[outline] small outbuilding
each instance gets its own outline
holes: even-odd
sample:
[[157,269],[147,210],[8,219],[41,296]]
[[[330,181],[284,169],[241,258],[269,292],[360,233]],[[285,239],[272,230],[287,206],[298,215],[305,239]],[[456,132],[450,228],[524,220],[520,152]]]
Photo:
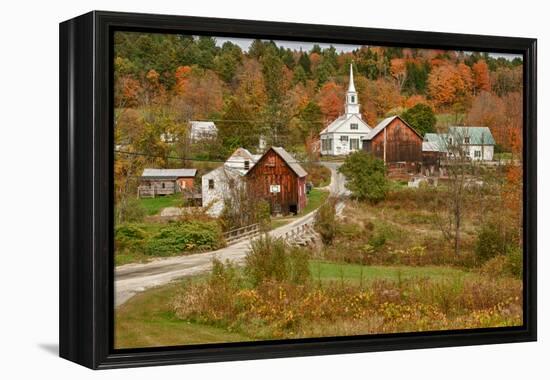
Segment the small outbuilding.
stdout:
[[297,161],[294,157],[281,147],[272,147],[263,154],[252,168],[246,173],[247,185],[251,195],[265,200],[269,202],[272,214],[296,214],[305,209],[307,201],[306,190],[306,183],[307,173]]
[[193,191],[197,169],[167,169],[145,168],[140,179],[140,184],[138,187],[138,197],[152,197],[169,195],[186,191],[186,190]]

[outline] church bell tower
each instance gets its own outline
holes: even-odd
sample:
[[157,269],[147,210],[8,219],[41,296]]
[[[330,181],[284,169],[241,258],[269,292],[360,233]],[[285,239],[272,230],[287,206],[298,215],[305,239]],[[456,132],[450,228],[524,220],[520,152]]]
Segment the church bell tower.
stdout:
[[346,94],[345,111],[347,117],[353,114],[358,115],[356,116],[361,117],[359,110],[359,106],[357,93],[355,89],[354,83],[353,72],[352,64],[350,64],[350,71],[349,86]]

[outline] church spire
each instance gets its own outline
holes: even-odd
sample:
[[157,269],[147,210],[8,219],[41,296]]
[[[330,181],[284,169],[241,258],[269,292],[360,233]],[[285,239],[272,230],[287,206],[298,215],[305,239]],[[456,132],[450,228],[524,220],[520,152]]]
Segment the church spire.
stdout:
[[356,92],[354,84],[353,71],[353,67],[351,63],[350,66],[350,78],[349,83],[348,92]]
[[354,85],[353,70],[352,64],[350,64],[350,72],[349,85],[348,90],[346,95],[345,110],[346,115],[350,115],[354,114],[361,118],[359,110],[359,106],[357,93]]

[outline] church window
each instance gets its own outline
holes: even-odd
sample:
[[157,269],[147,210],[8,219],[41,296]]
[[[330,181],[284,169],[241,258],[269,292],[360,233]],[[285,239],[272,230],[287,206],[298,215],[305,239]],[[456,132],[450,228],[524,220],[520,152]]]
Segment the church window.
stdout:
[[358,124],[356,123],[351,123],[350,125],[350,129],[353,130],[358,130]]

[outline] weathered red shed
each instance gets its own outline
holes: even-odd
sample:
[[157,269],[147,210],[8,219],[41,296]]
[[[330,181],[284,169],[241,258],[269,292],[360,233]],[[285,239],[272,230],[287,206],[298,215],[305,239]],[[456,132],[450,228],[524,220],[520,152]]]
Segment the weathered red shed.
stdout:
[[248,188],[252,195],[267,200],[270,204],[272,214],[279,214],[298,213],[304,209],[307,203],[306,190],[306,181],[307,173],[297,161],[285,150],[281,147],[270,147],[262,156],[252,168],[246,173]]
[[382,159],[386,164],[397,163],[418,163],[422,162],[422,143],[424,138],[399,116],[394,116],[382,120],[369,134],[367,138],[363,140],[363,150],[373,153],[375,157]]

